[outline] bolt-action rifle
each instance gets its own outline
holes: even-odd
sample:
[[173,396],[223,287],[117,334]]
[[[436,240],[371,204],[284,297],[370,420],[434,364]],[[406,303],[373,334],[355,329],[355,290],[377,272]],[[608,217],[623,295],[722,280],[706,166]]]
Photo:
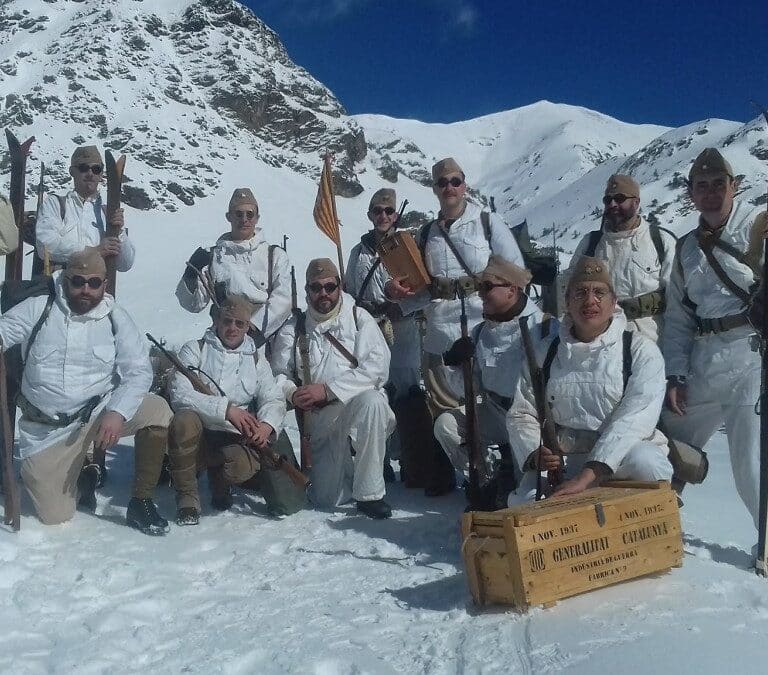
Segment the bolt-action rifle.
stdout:
[[[557,454],[562,456],[550,407],[546,399],[546,384],[543,369],[537,364],[529,326],[527,322],[528,317],[523,317],[520,321],[521,333],[526,359],[528,365],[538,418],[541,430],[541,444]],[[536,500],[540,500],[545,494],[542,478],[541,454],[538,454]],[[548,473],[550,488],[558,485],[562,480],[562,468]]]
[[[291,266],[291,283],[292,309],[295,319],[295,328],[297,344],[302,363],[302,384],[306,385],[311,383],[311,373],[310,369],[308,340],[306,332],[306,315],[298,307],[296,275],[294,266]],[[312,469],[312,459],[310,425],[310,418],[305,411],[295,407],[295,412],[300,432],[300,465],[303,473]]]
[[[239,442],[245,445],[257,453],[261,462],[267,467],[281,469],[299,487],[306,489],[310,483],[309,479],[282,456],[277,453],[269,446],[260,449],[242,436]],[[206,395],[213,395],[214,393],[208,385],[198,376],[187,368],[176,355],[169,351],[150,334],[146,332],[146,336],[172,364],[180,374],[187,378],[195,390]]]

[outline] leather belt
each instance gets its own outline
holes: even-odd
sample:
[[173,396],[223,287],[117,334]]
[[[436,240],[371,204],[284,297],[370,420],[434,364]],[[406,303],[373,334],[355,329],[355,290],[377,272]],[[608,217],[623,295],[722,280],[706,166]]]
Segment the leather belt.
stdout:
[[699,335],[715,334],[720,333],[739,327],[750,324],[748,317],[746,313],[726,316],[725,317],[707,318],[695,317],[696,319]]
[[458,289],[462,289],[465,295],[470,295],[478,291],[477,278],[469,276],[463,276],[458,278],[436,277],[432,277],[429,289],[430,297],[433,299],[453,300],[459,297]]
[[104,397],[102,396],[94,396],[89,399],[83,407],[70,414],[58,413],[54,416],[50,416],[32,404],[19,392],[17,399],[17,404],[25,418],[33,422],[44,424],[56,428],[63,428],[75,422],[82,424],[88,423],[94,410],[99,404]]
[[497,405],[507,411],[508,411],[511,406],[512,402],[512,397],[508,397],[502,396],[492,391],[486,391],[485,394],[488,399],[492,401]]

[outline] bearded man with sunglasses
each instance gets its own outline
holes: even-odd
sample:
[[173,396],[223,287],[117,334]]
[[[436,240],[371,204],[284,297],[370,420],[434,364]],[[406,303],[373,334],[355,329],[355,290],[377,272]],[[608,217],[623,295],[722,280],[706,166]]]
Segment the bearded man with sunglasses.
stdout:
[[612,277],[612,284],[628,322],[629,329],[640,332],[657,342],[662,323],[662,316],[666,305],[665,294],[671,273],[675,250],[675,237],[669,231],[649,223],[639,214],[640,204],[640,186],[630,175],[614,174],[608,179],[603,199],[604,210],[601,229],[586,234],[577,247],[571,260],[575,263],[583,256],[596,257],[608,262]]
[[[383,290],[389,277],[376,248],[384,238],[393,234],[398,225],[395,189],[383,188],[374,193],[370,201],[367,216],[373,227],[351,251],[346,274],[346,291],[355,298],[357,305],[366,309],[379,323],[391,347],[391,361],[387,386],[390,390],[392,407],[397,418],[398,435],[401,455],[401,475],[406,464],[423,453],[423,448],[413,447],[413,443],[419,443],[419,429],[431,427],[431,420],[426,413],[419,415],[417,409],[424,410],[423,395],[418,387],[420,378],[420,358],[418,329],[413,315],[403,316],[398,305],[387,298]],[[385,464],[385,476],[390,483],[394,478],[394,473],[388,460]],[[416,486],[418,475],[409,476],[409,484]],[[421,403],[414,401],[414,397],[421,397]]]
[[82,251],[87,247],[97,247],[104,258],[116,256],[116,269],[121,272],[129,271],[134,263],[135,247],[128,237],[128,232],[124,225],[124,214],[122,208],[116,211],[110,224],[119,228],[119,237],[106,237],[106,207],[99,190],[103,177],[104,164],[99,151],[95,146],[78,146],[72,155],[69,172],[73,179],[73,189],[65,197],[50,193],[44,198],[36,226],[36,247],[38,256],[44,260],[46,250],[53,265],[61,266],[66,265],[74,254]]
[[[442,355],[460,336],[461,301],[459,295],[464,293],[468,326],[471,331],[482,319],[482,301],[477,292],[478,276],[488,263],[491,255],[495,254],[520,267],[525,267],[523,256],[511,230],[497,214],[485,212],[466,200],[465,174],[454,158],[439,160],[432,168],[433,190],[441,207],[437,219],[424,226],[419,233],[418,242],[426,268],[432,279],[429,289],[415,294],[398,279],[390,279],[385,286],[387,297],[399,303],[404,315],[423,309],[426,322],[423,346],[423,373],[433,416],[458,407],[463,394],[461,371],[444,366]],[[433,484],[427,487],[426,493],[431,496],[441,495],[453,489],[454,481],[451,467],[437,444],[438,457]]]
[[43,524],[58,524],[72,519],[77,503],[91,512],[97,507],[94,492],[100,469],[96,463],[84,464],[91,443],[106,451],[127,435],[135,435],[135,471],[133,489],[126,516],[128,524],[147,534],[160,535],[168,531],[168,522],[159,515],[151,497],[160,474],[167,441],[167,428],[173,413],[163,398],[147,393],[153,378],[148,345],[129,315],[105,291],[106,265],[97,248],[88,248],[70,257],[66,270],[53,273],[53,295],[28,298],[0,317],[0,335],[3,350],[22,343],[25,362],[18,405],[22,412],[18,435],[22,479]]
[[[524,329],[539,340],[556,335],[559,325],[556,319],[544,314],[524,293],[532,275],[525,269],[494,255],[479,277],[479,292],[483,302],[484,321],[477,325],[469,338],[459,338],[443,356],[445,365],[457,366],[473,358],[477,392],[483,399],[476,407],[481,438],[480,448],[492,480],[478,490],[468,482],[466,495],[470,510],[493,510],[506,507],[508,493],[515,488],[515,473],[506,426],[506,414],[510,407],[525,356],[522,335]],[[465,478],[469,479],[469,451],[466,444],[466,419],[463,408],[442,413],[435,422],[434,433],[457,472]],[[488,450],[493,446],[498,450],[492,455]]]
[[656,427],[664,398],[664,360],[655,342],[640,333],[629,331],[624,313],[618,305],[607,264],[597,258],[581,257],[574,266],[566,290],[566,314],[557,334],[540,338],[534,334],[536,364],[543,372],[545,400],[540,403],[554,425],[558,448],[546,447],[542,442],[542,424],[527,362],[523,366],[507,419],[507,427],[515,457],[523,475],[517,490],[508,497],[510,506],[536,497],[539,471],[562,472],[562,481],[544,490],[545,494],[563,495],[580,493],[604,478],[644,481],[670,480],[672,473],[666,438]]
[[[175,414],[169,429],[169,450],[172,483],[176,491],[177,525],[197,525],[201,510],[196,477],[203,468],[207,469],[213,509],[224,511],[232,506],[231,485],[244,485],[258,488],[265,498],[268,511],[275,516],[289,515],[300,509],[304,502],[304,495],[282,471],[260,465],[257,449],[273,445],[278,453],[277,440],[283,425],[286,409],[282,389],[274,378],[269,364],[259,351],[252,338],[247,334],[255,306],[242,296],[228,296],[217,311],[213,328],[208,329],[202,339],[189,341],[180,350],[179,359],[191,371],[195,372],[209,387],[212,393],[198,392],[183,374],[176,372],[170,383],[169,394]],[[289,443],[284,450],[293,455]]]
[[291,295],[290,264],[287,254],[281,247],[268,244],[259,225],[260,218],[257,200],[249,188],[238,188],[232,194],[226,216],[231,227],[230,231],[220,236],[212,249],[198,248],[191,257],[176,290],[176,296],[183,308],[194,313],[202,312],[211,302],[220,303],[228,295],[238,295],[246,298],[256,306],[250,323],[262,333],[264,339],[269,340],[287,319],[291,312]]
[[[391,509],[385,500],[383,468],[387,438],[394,430],[394,415],[388,404],[384,386],[388,378],[390,362],[390,350],[375,320],[366,310],[355,306],[353,298],[342,291],[338,269],[329,258],[311,260],[306,273],[306,285],[308,308],[303,327],[295,316],[279,331],[274,345],[272,362],[288,403],[303,410],[311,439],[312,465],[310,498],[317,507],[332,507],[354,500],[359,511],[369,517],[379,519],[391,517]],[[299,340],[302,330],[306,336],[307,349],[305,354]]]

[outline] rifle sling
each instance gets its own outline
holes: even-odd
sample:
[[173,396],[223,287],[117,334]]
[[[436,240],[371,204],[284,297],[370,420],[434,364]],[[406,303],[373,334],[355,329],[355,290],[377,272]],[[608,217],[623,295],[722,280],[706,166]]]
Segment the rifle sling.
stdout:
[[747,264],[743,255],[736,249],[725,242],[722,242],[718,239],[712,239],[710,244],[704,242],[701,237],[697,236],[698,245],[704,254],[707,261],[716,275],[723,285],[745,305],[749,305],[751,300],[751,296],[749,292],[739,286],[731,279],[713,253],[713,247],[716,246],[743,264]]
[[355,298],[356,304],[360,305],[363,301],[364,294],[374,275],[379,266],[381,265],[382,261],[381,257],[377,257],[374,262],[363,281],[359,290]]
[[328,332],[323,333],[323,335],[331,344],[340,353],[348,360],[353,369],[359,367],[359,361],[337,338]]
[[[444,239],[446,243],[460,265],[468,276],[474,279],[477,275],[471,269],[467,264],[456,247],[442,223],[438,222],[437,225],[437,229]],[[450,226],[456,219],[446,221],[445,225]]]

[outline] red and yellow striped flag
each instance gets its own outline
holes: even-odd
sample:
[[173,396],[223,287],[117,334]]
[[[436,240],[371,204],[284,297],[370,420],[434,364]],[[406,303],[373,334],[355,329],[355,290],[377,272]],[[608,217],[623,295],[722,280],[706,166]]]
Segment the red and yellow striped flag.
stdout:
[[324,158],[324,164],[321,175],[315,205],[313,211],[314,219],[319,229],[327,236],[338,246],[340,245],[340,232],[333,189],[330,155],[326,154]]

